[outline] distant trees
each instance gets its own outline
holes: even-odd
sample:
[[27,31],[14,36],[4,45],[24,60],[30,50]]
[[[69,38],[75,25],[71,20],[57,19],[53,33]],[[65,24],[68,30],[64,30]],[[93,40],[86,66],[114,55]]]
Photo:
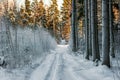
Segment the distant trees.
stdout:
[[61,22],[61,26],[62,32],[61,31],[62,38],[66,40],[68,43],[70,36],[70,30],[71,20],[70,22],[71,18],[70,15],[71,17],[71,0],[63,0],[63,4],[61,5],[63,5],[61,9],[61,20],[62,18]]
[[[6,14],[4,14],[8,17],[8,21],[9,19],[12,24],[16,23],[14,24],[24,27],[28,26],[32,28],[36,26],[34,25],[38,25],[43,27],[47,29],[48,29],[49,32],[53,34],[52,35],[57,39],[55,40],[59,41],[59,36],[60,38],[59,34],[60,28],[59,26],[60,22],[60,10],[59,12],[58,7],[57,0],[52,0],[50,6],[48,7],[45,6],[43,2],[43,0],[37,1],[39,0],[33,0],[33,2],[30,2],[30,0],[25,0],[25,6],[21,5],[19,10],[15,4],[12,8],[8,9],[7,10]],[[8,5],[5,6],[8,8]],[[6,4],[8,4],[7,2]]]
[[[14,5],[13,7],[9,8],[8,6],[8,2],[2,3],[4,11],[3,15],[0,16],[1,21],[0,22],[0,36],[2,35],[4,37],[1,37],[3,39],[0,39],[0,48],[2,46],[1,52],[0,50],[0,55],[3,56],[7,57],[7,66],[15,67],[20,67],[22,66],[31,64],[31,61],[36,58],[37,55],[41,56],[41,53],[43,53],[50,50],[50,48],[52,49],[54,47],[55,47],[56,43],[52,37],[45,31],[41,29],[32,31],[36,25],[41,25],[46,27],[44,28],[47,28],[46,23],[44,20],[46,20],[46,12],[47,12],[45,7],[42,1],[40,0],[40,2],[36,2],[39,0],[36,0],[31,3],[30,2],[29,0],[25,0],[25,6],[21,6],[20,9],[16,8],[18,6]],[[22,29],[18,28],[19,27],[24,28],[24,29],[20,30]],[[50,44],[55,44],[54,45],[52,48],[52,45]],[[3,44],[1,44],[1,40],[3,43]],[[30,28],[25,28],[24,27],[28,27]],[[53,42],[51,43],[51,42],[53,39]],[[30,35],[32,36],[27,36]],[[2,16],[2,20],[1,18]],[[47,44],[48,42],[49,44]],[[35,4],[37,5],[34,5]],[[33,29],[30,29],[31,28]]]
[[58,28],[59,18],[59,12],[57,2],[57,0],[52,0],[52,3],[48,9],[49,19],[49,21],[48,19],[50,29],[52,29],[53,33],[52,32],[53,36],[55,36],[58,41],[59,35],[58,37],[59,26]]
[[[32,10],[34,19],[34,23],[44,27],[46,28],[47,27],[46,22],[46,9],[45,9],[43,1],[41,0],[38,2],[38,0],[36,0],[30,5],[32,6]],[[31,20],[32,20],[32,19],[31,18]]]

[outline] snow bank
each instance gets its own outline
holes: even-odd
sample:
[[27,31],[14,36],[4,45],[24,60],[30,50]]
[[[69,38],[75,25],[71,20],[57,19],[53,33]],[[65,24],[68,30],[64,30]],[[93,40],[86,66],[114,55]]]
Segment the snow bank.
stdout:
[[10,80],[10,78],[9,78],[7,73],[2,69],[0,69],[0,79],[3,80]]
[[25,71],[15,70],[14,71],[3,69],[1,67],[0,72],[0,80],[25,80],[25,76],[26,76],[24,72]]
[[36,28],[34,31],[33,29],[28,27],[22,28],[18,26],[17,27],[17,33],[15,28],[9,26],[10,30],[10,33],[6,34],[6,29],[7,29],[3,24],[2,28],[3,28],[0,32],[5,32],[1,34],[0,35],[0,43],[2,44],[0,44],[2,47],[0,51],[0,55],[3,56],[5,56],[7,64],[8,69],[9,68],[22,67],[25,65],[30,66],[32,62],[38,58],[39,58],[46,55],[45,53],[50,51],[51,50],[55,49],[55,48],[57,44],[53,37],[51,37],[49,33],[44,29],[42,27]]
[[66,45],[60,45],[54,50],[49,52],[52,54],[49,54],[44,58],[42,60],[40,59],[35,63],[40,64],[36,66],[38,67],[33,66],[33,68],[27,68],[23,70],[18,69],[14,70],[8,70],[1,69],[0,72],[0,80],[119,80],[119,79],[116,75],[112,70],[105,66],[100,65],[97,67],[93,65],[95,64],[91,61],[85,60],[83,56],[84,55],[80,55],[76,56],[72,54],[68,54],[69,52],[68,46]]

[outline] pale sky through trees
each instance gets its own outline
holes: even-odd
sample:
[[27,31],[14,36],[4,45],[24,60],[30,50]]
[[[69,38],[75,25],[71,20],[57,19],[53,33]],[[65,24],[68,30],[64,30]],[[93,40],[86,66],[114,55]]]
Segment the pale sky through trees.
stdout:
[[[20,8],[20,5],[24,3],[25,0],[17,0],[17,3]],[[63,1],[63,0],[58,0],[58,4],[59,10],[62,5]],[[51,1],[50,3],[51,0],[43,0],[45,4],[46,5],[50,5]],[[30,0],[32,1],[34,0]]]

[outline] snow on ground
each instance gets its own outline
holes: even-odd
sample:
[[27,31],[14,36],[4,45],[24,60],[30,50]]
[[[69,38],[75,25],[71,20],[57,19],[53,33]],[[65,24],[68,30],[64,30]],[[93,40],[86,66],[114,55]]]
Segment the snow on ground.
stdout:
[[[37,61],[37,63],[38,65],[34,67],[34,66],[31,68],[23,70],[20,71],[20,70],[11,71],[11,72],[6,71],[3,69],[0,70],[0,80],[119,80],[113,73],[111,69],[110,69],[105,66],[101,66],[101,65],[97,67],[90,61],[85,60],[83,57],[83,55],[75,56],[71,53],[70,52],[68,48],[68,45],[58,45],[58,46],[55,50],[50,52],[50,54],[48,54],[42,61],[41,59]],[[27,75],[27,79],[26,77]]]
[[7,64],[6,68],[18,68],[28,66],[35,60],[38,58],[42,57],[47,54],[45,54],[45,53],[56,48],[57,44],[55,40],[44,28],[40,27],[36,27],[36,29],[35,30],[31,28],[28,27],[22,28],[19,26],[17,26],[17,30],[15,30],[15,28],[11,26],[10,25],[8,31],[5,25],[6,24],[1,25],[3,26],[0,25],[0,56],[3,57]]
[[90,61],[88,61],[84,60],[83,56],[79,56],[77,57],[67,53],[69,52],[66,44],[66,46],[64,45],[59,45],[57,49],[55,50],[54,54],[52,54],[48,55],[48,58],[37,68],[36,69],[31,75],[30,80],[119,80],[118,78],[114,76],[112,71],[105,66],[100,66],[98,67],[94,66],[92,62]]

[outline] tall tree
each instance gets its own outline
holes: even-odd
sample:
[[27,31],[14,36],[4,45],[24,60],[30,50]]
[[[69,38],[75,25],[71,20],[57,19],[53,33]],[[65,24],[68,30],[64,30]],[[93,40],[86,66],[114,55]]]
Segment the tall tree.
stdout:
[[46,17],[47,19],[46,14],[46,10],[44,6],[43,0],[42,0],[38,2],[40,3],[39,4],[38,8],[39,12],[38,11],[40,19],[40,23],[43,27],[47,28],[47,24],[46,23],[47,20]]
[[88,18],[88,0],[84,0],[85,2],[85,23],[86,35],[85,34],[86,38],[86,53],[85,58],[89,60],[89,31]]
[[107,66],[110,67],[110,62],[109,49],[109,3],[108,5],[109,0],[102,0],[102,53],[103,57],[102,64]]
[[89,24],[89,55],[92,55],[92,46],[91,48],[92,45],[91,38],[92,40],[91,35],[91,0],[88,0],[88,15],[89,13],[88,18],[89,16],[89,22],[88,20]]
[[95,0],[95,15],[96,27],[96,42],[97,50],[96,59],[100,60],[100,56],[99,47],[99,41],[98,28],[98,9],[97,11],[98,7],[97,4],[98,6],[98,2],[99,1]]
[[25,8],[26,12],[29,12],[30,10],[30,0],[25,0]]
[[62,38],[66,40],[67,42],[69,40],[70,34],[69,36],[70,32],[70,21],[71,17],[70,19],[71,11],[71,0],[63,0],[63,5],[62,3],[63,7],[60,9],[62,10],[61,13],[62,17],[61,15],[62,19],[61,17],[62,20],[61,25],[63,26],[61,27],[63,31],[62,32]]
[[57,0],[52,0],[52,4],[50,6],[48,10],[50,10],[48,12],[50,13],[48,13],[50,16],[50,22],[49,20],[50,23],[48,24],[51,24],[53,32],[53,35],[56,39],[57,41],[59,37],[58,38],[58,33],[57,33],[59,29],[58,27],[59,19],[59,12],[58,7]]
[[34,23],[41,26],[46,27],[45,21],[43,20],[46,20],[46,16],[44,15],[46,15],[46,11],[44,5],[43,0],[37,1],[39,0],[34,0],[34,3],[33,1],[31,5],[33,13],[34,15],[33,14],[34,18]]
[[114,43],[113,30],[113,13],[112,9],[113,11],[112,6],[112,2],[114,1],[110,0],[109,1],[109,23],[110,35],[110,53],[113,58],[115,57],[114,48]]
[[97,0],[91,0],[91,27],[92,41],[92,51],[93,61],[98,60],[100,60],[100,57],[98,49],[99,51],[98,47],[99,48],[98,40],[97,37],[98,39],[97,34],[97,28],[98,30],[97,21],[97,8],[96,3],[97,5]]
[[72,18],[71,23],[72,23],[71,27],[71,31],[72,35],[71,33],[72,37],[72,51],[75,52],[78,50],[78,41],[77,43],[78,39],[78,33],[77,26],[77,22],[76,9],[76,0],[72,0]]

